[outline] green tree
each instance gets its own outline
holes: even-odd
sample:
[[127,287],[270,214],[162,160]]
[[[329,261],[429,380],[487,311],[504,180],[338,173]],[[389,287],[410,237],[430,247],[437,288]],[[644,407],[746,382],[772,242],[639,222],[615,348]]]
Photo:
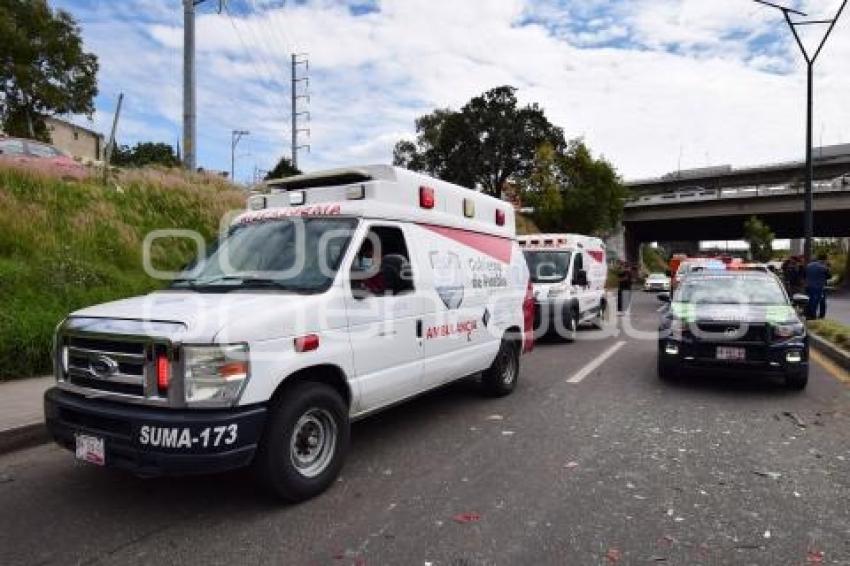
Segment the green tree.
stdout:
[[627,192],[612,166],[605,159],[595,159],[582,140],[574,140],[568,143],[564,151],[556,152],[553,146],[545,144],[539,148],[535,163],[535,169],[525,185],[523,203],[534,209],[533,220],[545,231],[567,231],[585,234],[606,235],[615,229],[621,219]]
[[548,143],[559,153],[565,145],[563,131],[549,122],[541,108],[536,104],[520,106],[516,97],[516,88],[509,86],[499,86],[472,99],[458,111],[447,109],[439,109],[416,120],[417,137],[415,141],[399,141],[394,148],[394,164],[422,172],[471,188],[480,185],[486,193],[498,197],[508,179],[527,179],[534,169],[536,152],[541,145]]
[[748,243],[750,247],[750,253],[754,261],[765,262],[772,260],[772,245],[774,238],[774,234],[768,225],[755,216],[753,216],[744,223],[744,238]]
[[293,166],[291,160],[283,155],[273,169],[266,174],[265,180],[280,179],[301,174],[302,172],[298,168]]
[[522,204],[534,210],[533,216],[534,223],[544,232],[557,231],[563,224],[564,204],[561,192],[562,183],[560,179],[561,169],[559,162],[559,158],[551,144],[545,143],[538,149],[535,159],[534,167],[528,181],[529,188],[525,192]]
[[44,119],[46,115],[71,113],[92,115],[94,109],[94,98],[97,93],[96,77],[98,66],[96,55],[84,52],[79,27],[68,11],[50,9],[46,0],[0,0],[0,92],[0,122],[8,134],[51,141]]
[[115,148],[112,155],[111,164],[118,166],[129,167],[142,167],[150,165],[161,165],[167,167],[176,167],[180,166],[180,161],[174,149],[171,145],[165,143],[151,142],[141,142],[131,148],[128,146],[119,146]]

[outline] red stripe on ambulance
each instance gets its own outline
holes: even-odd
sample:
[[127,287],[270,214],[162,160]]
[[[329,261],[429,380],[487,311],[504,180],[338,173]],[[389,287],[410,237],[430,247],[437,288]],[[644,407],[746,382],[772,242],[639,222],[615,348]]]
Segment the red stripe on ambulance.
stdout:
[[424,228],[472,248],[497,260],[504,263],[511,263],[513,244],[512,240],[508,238],[474,232],[466,230],[426,224],[419,224]]

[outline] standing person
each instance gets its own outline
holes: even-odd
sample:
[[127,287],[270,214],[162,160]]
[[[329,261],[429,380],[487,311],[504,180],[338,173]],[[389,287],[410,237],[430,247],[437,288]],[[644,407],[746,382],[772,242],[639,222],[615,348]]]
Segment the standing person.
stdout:
[[622,262],[620,266],[618,277],[618,316],[622,316],[627,309],[628,293],[629,295],[632,285],[632,272],[627,263]]
[[794,291],[793,281],[796,276],[795,274],[799,271],[797,267],[795,259],[793,256],[789,256],[782,264],[781,270],[784,284],[789,295],[793,295]]
[[826,314],[826,295],[825,291],[827,282],[831,276],[825,253],[820,253],[817,258],[808,264],[805,269],[806,291],[809,297],[809,301],[807,311],[807,315],[809,319],[824,318]]

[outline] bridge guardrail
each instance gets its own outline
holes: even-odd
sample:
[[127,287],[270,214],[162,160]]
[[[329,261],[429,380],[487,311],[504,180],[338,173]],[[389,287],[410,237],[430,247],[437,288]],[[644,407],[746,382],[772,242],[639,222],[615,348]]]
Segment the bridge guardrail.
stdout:
[[[780,196],[788,195],[803,194],[805,189],[801,186],[785,185],[756,185],[731,188],[715,189],[708,189],[701,187],[680,190],[675,192],[640,196],[630,200],[626,203],[625,207],[634,207],[667,205],[675,203],[744,198]],[[813,192],[820,193],[850,191],[850,174],[828,181],[817,182],[813,184]]]

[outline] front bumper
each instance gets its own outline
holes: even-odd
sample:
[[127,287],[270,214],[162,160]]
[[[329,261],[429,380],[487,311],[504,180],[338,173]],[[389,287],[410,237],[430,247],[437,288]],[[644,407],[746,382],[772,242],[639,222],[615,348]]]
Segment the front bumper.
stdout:
[[[769,373],[787,375],[801,374],[807,371],[809,363],[809,350],[807,340],[795,340],[779,343],[763,344],[724,342],[681,341],[663,337],[659,342],[659,355],[665,363],[678,365],[683,367],[751,371],[759,373]],[[745,348],[746,356],[744,360],[718,360],[716,354],[718,347]],[[798,352],[801,360],[792,362],[787,359],[788,352]],[[674,355],[668,352],[667,345],[674,345],[677,351]]]
[[178,475],[220,472],[249,465],[252,461],[262,434],[267,412],[264,406],[239,407],[219,410],[176,410],[129,405],[87,398],[53,388],[44,393],[45,425],[52,438],[63,447],[74,450],[76,435],[81,433],[104,439],[106,465],[126,470],[141,476]]

